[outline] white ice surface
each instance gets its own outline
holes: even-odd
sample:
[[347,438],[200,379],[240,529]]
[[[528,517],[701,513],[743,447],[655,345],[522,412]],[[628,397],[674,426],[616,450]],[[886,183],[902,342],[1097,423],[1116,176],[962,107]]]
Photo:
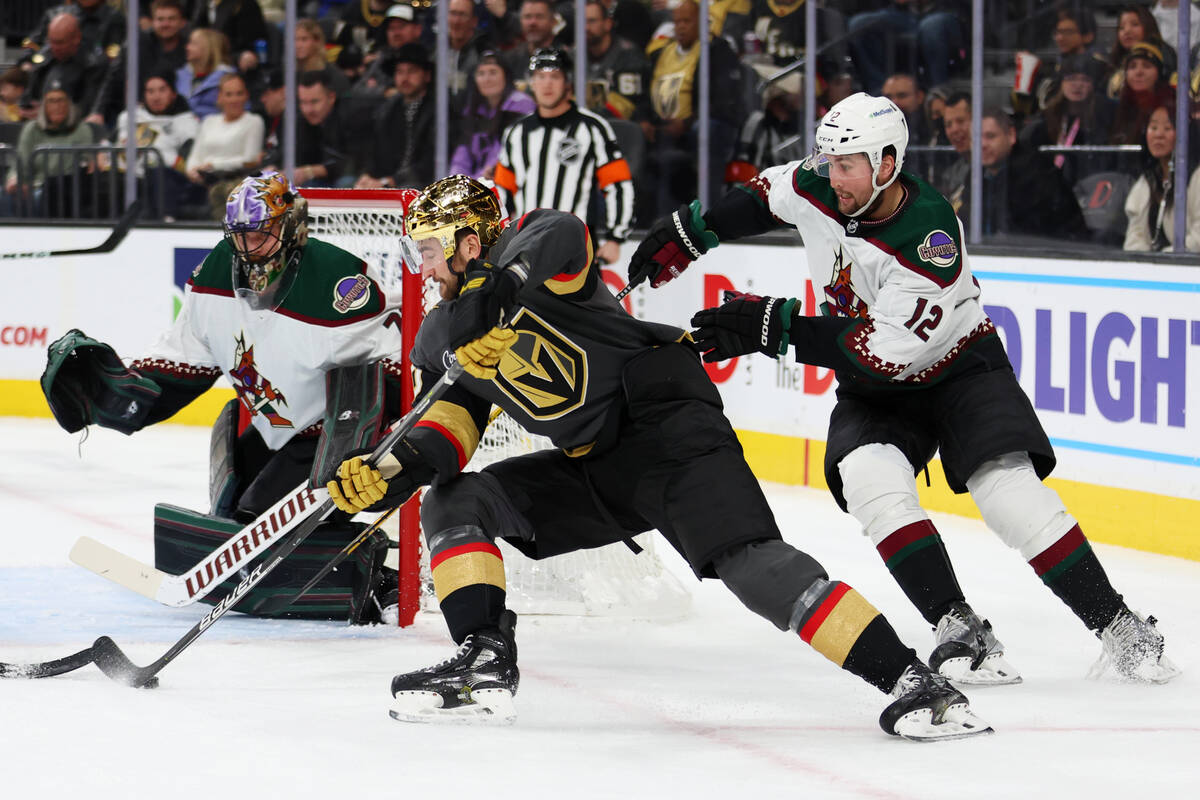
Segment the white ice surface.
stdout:
[[[349,628],[337,623],[271,622],[229,614],[162,671],[157,690],[133,690],[111,682],[94,667],[40,681],[0,679],[0,797],[211,798],[706,798],[842,797],[899,798],[1170,798],[1198,795],[1200,619],[1196,612],[1200,564],[1101,545],[1096,547],[1114,582],[1135,608],[1159,616],[1170,654],[1185,674],[1168,686],[1146,687],[1083,678],[1100,647],[1018,558],[974,520],[936,516],[969,598],[993,622],[1025,684],[968,691],[976,711],[998,730],[995,736],[923,746],[883,735],[876,722],[886,698],[743,608],[718,582],[695,583],[693,616],[673,623],[523,616],[518,628],[522,675],[517,724],[510,728],[435,727],[396,723],[388,717],[390,676],[439,661],[453,651],[438,615],[422,614],[411,629]],[[185,633],[204,611],[161,607],[70,564],[66,556],[75,538],[87,534],[146,561],[152,560],[151,515],[155,501],[206,508],[207,433],[201,429],[161,426],[129,438],[98,429],[82,445],[45,420],[0,419],[0,661],[41,661],[64,656],[108,633],[140,664],[149,664]],[[767,492],[786,537],[882,608],[905,640],[927,656],[932,633],[903,597],[854,523],[821,491],[767,485]],[[671,567],[686,576],[684,565],[669,553]]]

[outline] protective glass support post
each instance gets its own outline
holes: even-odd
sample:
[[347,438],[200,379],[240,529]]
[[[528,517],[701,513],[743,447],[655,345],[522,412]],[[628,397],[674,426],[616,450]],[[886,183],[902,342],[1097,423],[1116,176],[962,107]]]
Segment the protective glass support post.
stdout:
[[711,111],[710,93],[711,87],[711,71],[709,0],[700,0],[699,17],[699,104],[695,110],[698,127],[698,162],[697,166],[698,188],[697,196],[703,209],[710,207],[709,188],[709,155],[711,143],[709,119]]
[[807,3],[805,10],[805,69],[804,84],[805,118],[807,122],[804,133],[805,139],[805,153],[811,153],[815,147],[816,114],[817,54],[817,3]]
[[978,244],[982,236],[982,174],[981,153],[978,144],[981,140],[983,87],[984,7],[984,0],[973,0],[972,5],[971,103],[971,127],[970,180],[969,189],[971,213],[969,223],[968,240],[971,245]]
[[[434,77],[435,97],[435,129],[437,133],[434,154],[435,178],[441,178],[447,174],[449,159],[448,145],[449,137],[449,97],[450,87],[449,74],[448,5],[448,1],[435,3],[436,30],[435,51],[435,64],[436,68]],[[472,76],[467,76],[468,81],[474,80]]]
[[586,0],[576,0],[574,11],[574,51],[575,55],[574,74],[574,92],[577,105],[582,108],[586,108],[588,96],[586,90],[588,79],[587,62],[588,56],[586,34]]
[[1178,4],[1178,31],[1176,52],[1182,56],[1178,59],[1184,68],[1179,70],[1176,89],[1176,117],[1175,121],[1176,139],[1174,158],[1175,165],[1174,196],[1174,232],[1173,253],[1186,253],[1187,211],[1187,190],[1189,181],[1188,162],[1190,122],[1190,74],[1186,67],[1189,63],[1187,56],[1191,49],[1190,34],[1191,2],[1183,0]]
[[297,99],[295,39],[297,16],[297,0],[286,0],[285,9],[284,50],[284,79],[286,96],[283,118],[283,172],[290,180],[294,181],[296,149],[296,97]]
[[137,127],[138,75],[139,45],[139,0],[126,0],[126,59],[125,82],[126,132],[125,155],[126,167],[124,177],[124,208],[128,209],[137,199],[137,159],[138,138],[136,134]]

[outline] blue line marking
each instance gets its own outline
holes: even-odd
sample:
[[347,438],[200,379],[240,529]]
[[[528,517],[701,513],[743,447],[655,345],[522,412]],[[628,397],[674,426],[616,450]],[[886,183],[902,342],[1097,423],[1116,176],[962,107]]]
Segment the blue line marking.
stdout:
[[1055,275],[1039,275],[1003,272],[981,271],[973,271],[973,275],[981,279],[989,280],[1044,284],[1055,284],[1119,288],[1191,293],[1200,293],[1200,283],[1179,283],[1160,281],[1100,278],[1081,276]]
[[1054,447],[1087,451],[1180,465],[1194,467],[1200,467],[1200,457],[1195,457],[1094,443],[1052,437],[1050,441]]

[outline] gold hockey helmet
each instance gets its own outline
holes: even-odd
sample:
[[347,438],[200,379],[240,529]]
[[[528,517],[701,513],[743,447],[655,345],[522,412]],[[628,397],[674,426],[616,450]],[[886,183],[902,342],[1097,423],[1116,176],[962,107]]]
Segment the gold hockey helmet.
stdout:
[[438,238],[448,262],[452,259],[456,248],[456,233],[463,229],[470,229],[478,235],[483,246],[488,248],[497,240],[503,228],[503,213],[499,202],[492,190],[480,182],[465,175],[453,175],[437,181],[425,188],[409,208],[406,217],[407,234],[416,242],[434,238]]

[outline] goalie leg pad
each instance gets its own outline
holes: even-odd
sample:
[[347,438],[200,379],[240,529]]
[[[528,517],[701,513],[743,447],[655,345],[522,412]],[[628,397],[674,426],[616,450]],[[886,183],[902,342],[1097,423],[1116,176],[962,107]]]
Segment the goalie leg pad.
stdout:
[[[281,610],[265,616],[293,618],[347,620],[354,622],[377,621],[378,611],[370,596],[382,585],[381,570],[388,543],[386,535],[377,530],[352,553],[350,557],[311,590]],[[182,574],[243,529],[239,522],[167,504],[155,506],[155,567],[170,574]],[[235,611],[256,615],[256,606],[267,599],[294,594],[331,558],[364,529],[363,524],[344,522],[336,523],[326,522],[234,607]],[[201,602],[215,606],[236,587],[243,577],[241,570],[231,575],[223,574],[218,563],[207,579],[223,582]],[[269,557],[269,550],[258,558],[264,560]]]
[[237,479],[236,458],[238,434],[238,415],[239,403],[236,398],[229,401],[220,412],[214,424],[210,438],[210,467],[209,484],[210,514],[220,517],[232,517],[234,510],[238,483]]
[[326,374],[326,409],[322,431],[312,465],[310,483],[314,486],[323,486],[335,477],[338,468],[351,452],[374,447],[380,439],[384,426],[385,385],[382,366],[379,362],[333,369]]

